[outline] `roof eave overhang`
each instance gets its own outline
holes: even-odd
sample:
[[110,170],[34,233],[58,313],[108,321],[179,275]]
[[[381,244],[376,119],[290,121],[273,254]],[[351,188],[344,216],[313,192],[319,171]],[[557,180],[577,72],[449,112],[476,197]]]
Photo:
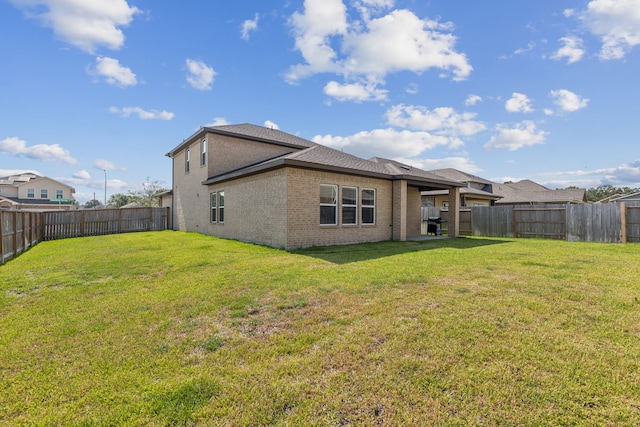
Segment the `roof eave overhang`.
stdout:
[[279,159],[272,162],[243,169],[218,176],[210,177],[201,184],[208,185],[219,183],[276,169],[284,167],[293,167],[330,172],[340,173],[349,175],[362,176],[387,180],[398,180],[402,179],[407,181],[408,185],[416,186],[422,188],[447,189],[455,187],[462,187],[462,185],[456,182],[437,180],[424,179],[413,176],[409,177],[402,175],[391,175],[378,172],[362,170],[330,165],[326,165],[291,159]]

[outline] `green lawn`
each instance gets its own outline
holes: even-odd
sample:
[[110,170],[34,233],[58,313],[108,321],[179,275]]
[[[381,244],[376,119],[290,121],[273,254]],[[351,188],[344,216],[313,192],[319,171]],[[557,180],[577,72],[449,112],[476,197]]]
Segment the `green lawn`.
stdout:
[[146,425],[436,426],[440,425],[529,426],[640,426],[640,245],[569,243],[564,241],[465,238],[410,242],[390,242],[299,250],[293,253],[189,233],[165,231],[61,240],[41,243],[0,268],[0,425],[68,425],[75,426]]

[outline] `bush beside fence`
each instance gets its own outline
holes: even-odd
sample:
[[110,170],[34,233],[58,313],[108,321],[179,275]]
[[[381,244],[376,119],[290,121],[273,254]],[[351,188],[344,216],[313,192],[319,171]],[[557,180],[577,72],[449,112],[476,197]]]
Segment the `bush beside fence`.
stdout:
[[0,264],[16,256],[41,241],[73,237],[78,237],[144,231],[158,231],[168,229],[169,208],[128,208],[126,209],[108,209],[61,211],[29,212],[10,210],[0,210]]

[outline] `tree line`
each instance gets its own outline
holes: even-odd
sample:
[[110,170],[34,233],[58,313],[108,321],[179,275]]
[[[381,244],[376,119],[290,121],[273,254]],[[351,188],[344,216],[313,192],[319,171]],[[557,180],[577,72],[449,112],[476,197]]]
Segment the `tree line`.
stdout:
[[[138,206],[143,207],[159,207],[159,200],[158,196],[168,190],[158,181],[151,181],[148,179],[142,184],[142,188],[138,190],[131,190],[126,193],[119,193],[111,195],[107,202],[107,208],[119,208],[134,203]],[[94,199],[88,201],[84,204],[84,208],[90,208],[103,207],[103,204],[99,201]]]

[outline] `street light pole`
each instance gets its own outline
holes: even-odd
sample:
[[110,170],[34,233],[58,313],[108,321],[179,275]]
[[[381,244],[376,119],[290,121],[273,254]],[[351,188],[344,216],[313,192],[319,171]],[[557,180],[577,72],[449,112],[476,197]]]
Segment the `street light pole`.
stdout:
[[103,169],[104,173],[105,180],[104,181],[104,205],[106,209],[107,203],[107,176],[106,169]]

